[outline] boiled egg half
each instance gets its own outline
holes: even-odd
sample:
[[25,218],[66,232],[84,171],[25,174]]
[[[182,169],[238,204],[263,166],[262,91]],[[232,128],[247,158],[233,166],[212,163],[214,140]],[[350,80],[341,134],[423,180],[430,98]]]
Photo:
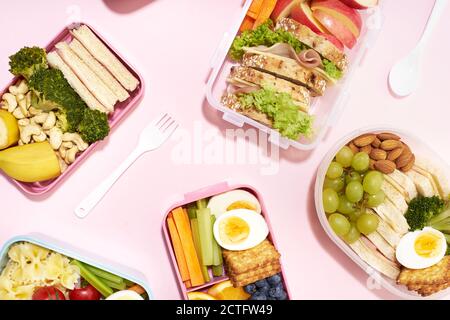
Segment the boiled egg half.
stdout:
[[216,217],[217,218],[223,214],[229,211],[237,209],[245,209],[252,210],[259,214],[261,213],[261,208],[260,204],[258,200],[254,195],[247,191],[239,189],[237,189],[214,196],[210,199],[207,206]]
[[118,291],[107,297],[106,300],[144,300],[143,297],[136,292],[132,290],[120,290],[122,291]]
[[252,210],[244,209],[235,209],[227,212],[218,217],[213,227],[214,236],[218,244],[225,249],[235,251],[246,250],[256,246],[267,238],[269,231],[266,221],[261,215]]
[[405,267],[411,269],[422,269],[430,267],[441,261],[445,255],[447,249],[447,245],[445,237],[443,233],[435,229],[428,227],[426,227],[422,230],[410,232],[403,236],[398,245],[396,252],[396,257],[399,263]]

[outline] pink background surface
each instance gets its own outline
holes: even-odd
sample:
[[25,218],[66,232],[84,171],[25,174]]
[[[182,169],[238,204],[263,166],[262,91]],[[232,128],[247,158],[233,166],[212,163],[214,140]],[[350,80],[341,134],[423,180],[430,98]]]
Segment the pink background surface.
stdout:
[[179,294],[162,235],[161,222],[166,210],[185,193],[228,179],[254,186],[264,198],[280,250],[293,297],[297,299],[390,299],[394,297],[383,289],[369,290],[366,286],[367,276],[329,241],[319,225],[313,202],[313,186],[316,170],[322,158],[332,144],[343,135],[359,127],[374,124],[390,125],[411,131],[426,141],[446,159],[450,157],[448,145],[450,112],[447,106],[450,96],[448,81],[450,46],[447,40],[450,26],[450,5],[446,11],[424,55],[422,86],[417,92],[405,99],[397,99],[391,96],[387,87],[387,75],[392,64],[410,50],[419,38],[434,0],[411,1],[405,0],[385,1],[384,22],[379,38],[352,81],[350,100],[338,123],[314,152],[300,152],[293,149],[281,152],[279,173],[271,176],[262,176],[259,165],[180,165],[173,161],[172,153],[176,142],[170,141],[160,149],[144,156],[127,172],[88,218],[81,220],[75,217],[72,209],[126,157],[136,144],[139,133],[149,120],[162,112],[171,112],[185,130],[193,130],[195,121],[203,124],[203,130],[232,128],[204,101],[204,83],[209,71],[209,60],[223,35],[240,13],[241,0],[119,0],[89,1],[85,0],[35,1],[6,1],[0,3],[2,39],[0,50],[0,84],[6,84],[10,80],[6,58],[24,45],[46,45],[61,28],[75,17],[92,24],[128,59],[139,69],[147,83],[147,92],[142,102],[76,171],[50,195],[38,198],[29,198],[20,192],[4,177],[0,175],[0,243],[21,233],[40,232],[120,262],[143,272],[157,299],[176,299]]

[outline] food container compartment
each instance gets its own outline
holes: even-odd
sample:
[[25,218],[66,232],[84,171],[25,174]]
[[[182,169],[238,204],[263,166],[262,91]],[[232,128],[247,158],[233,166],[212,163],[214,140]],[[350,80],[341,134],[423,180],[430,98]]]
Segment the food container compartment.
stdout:
[[[203,285],[187,289],[182,280],[173,248],[171,239],[167,225],[167,219],[169,214],[173,209],[187,205],[196,201],[229,191],[237,189],[241,189],[252,193],[258,200],[261,206],[261,213],[267,223],[269,230],[269,234],[267,239],[271,241],[275,248],[278,249],[269,220],[268,214],[261,196],[256,189],[248,185],[240,184],[231,184],[224,182],[219,184],[204,188],[200,190],[185,194],[183,199],[173,205],[167,212],[163,221],[163,231],[168,250],[169,250],[171,263],[176,276],[180,292],[184,300],[188,300],[187,293],[194,291],[206,291],[211,287],[216,284],[229,279],[226,275],[219,277],[214,277],[210,270],[211,281]],[[283,281],[283,284],[287,294],[287,299],[291,299],[291,294],[287,282],[282,260],[283,260],[283,253],[281,253],[281,273]]]
[[145,276],[138,271],[118,264],[85,251],[83,251],[72,246],[41,234],[35,233],[31,233],[31,234],[15,237],[7,241],[0,250],[0,273],[2,272],[8,260],[8,250],[13,245],[20,242],[28,242],[42,247],[61,254],[68,257],[82,262],[111,273],[133,282],[144,288],[150,301],[154,298],[151,290],[145,280]]
[[314,135],[309,140],[303,137],[297,141],[288,139],[280,136],[278,132],[254,120],[242,115],[237,112],[223,106],[220,102],[221,97],[225,90],[227,85],[226,80],[232,66],[236,64],[226,57],[229,50],[244,18],[251,4],[252,0],[247,0],[244,5],[242,13],[231,29],[225,33],[211,61],[211,74],[207,82],[206,93],[207,99],[210,105],[223,113],[223,119],[239,127],[248,124],[268,134],[269,141],[285,149],[291,146],[300,150],[310,150],[315,148],[324,137],[328,128],[332,127],[338,120],[342,112],[350,97],[349,87],[353,76],[355,72],[362,63],[367,50],[373,45],[381,28],[382,16],[382,2],[376,7],[371,9],[359,11],[363,20],[363,29],[356,45],[352,50],[345,50],[349,60],[349,66],[343,78],[335,85],[328,88],[323,96],[312,99],[310,114],[314,116]]
[[[48,53],[54,49],[56,44],[62,41],[69,41],[73,38],[69,30],[76,28],[80,25],[87,25],[92,31],[124,65],[139,81],[139,85],[133,92],[129,92],[130,96],[128,99],[122,102],[118,102],[115,106],[115,110],[109,117],[109,122],[111,130],[110,134],[112,134],[113,130],[120,122],[139,102],[143,96],[145,87],[143,78],[140,75],[114,48],[111,44],[106,41],[92,26],[83,22],[84,23],[74,23],[64,28],[45,48]],[[25,193],[31,195],[41,195],[46,193],[54,188],[63,180],[73,172],[82,162],[96,147],[100,141],[90,145],[88,149],[81,153],[71,165],[58,177],[54,179],[46,181],[31,183],[26,183],[11,179],[16,186]],[[14,77],[1,93],[1,95],[8,91],[9,86],[14,84],[18,81],[20,77]]]
[[450,169],[448,165],[436,152],[431,149],[420,139],[409,133],[392,127],[382,126],[370,126],[354,131],[335,143],[333,148],[325,155],[319,167],[316,179],[315,188],[315,202],[317,214],[320,222],[327,235],[337,246],[341,250],[373,279],[378,282],[386,289],[393,294],[400,298],[407,299],[438,299],[443,298],[450,293],[450,289],[446,289],[428,297],[423,297],[412,291],[408,291],[406,287],[398,284],[371,267],[364,261],[348,246],[346,242],[336,235],[330,226],[325,212],[323,207],[322,196],[322,189],[328,167],[331,162],[339,150],[350,141],[359,136],[364,134],[373,132],[377,133],[386,132],[390,132],[399,135],[406,144],[411,147],[414,153],[422,155],[431,159],[444,170],[444,172],[450,173]]

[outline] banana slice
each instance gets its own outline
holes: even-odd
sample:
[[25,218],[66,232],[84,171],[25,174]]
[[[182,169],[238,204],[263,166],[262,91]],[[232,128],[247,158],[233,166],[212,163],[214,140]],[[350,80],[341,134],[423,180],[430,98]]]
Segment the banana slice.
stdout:
[[0,150],[4,149],[18,142],[20,136],[19,129],[17,122],[14,116],[5,110],[0,110]]

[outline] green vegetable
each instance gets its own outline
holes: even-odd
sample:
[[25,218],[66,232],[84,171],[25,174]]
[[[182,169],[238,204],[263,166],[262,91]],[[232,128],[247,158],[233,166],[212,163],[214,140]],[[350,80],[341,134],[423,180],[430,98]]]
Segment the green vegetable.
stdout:
[[[213,242],[213,266],[218,266],[222,265],[223,261],[221,248],[220,247],[214,237],[214,235],[212,240]],[[211,215],[211,227],[213,227],[216,219],[215,216],[216,215]]]
[[212,266],[212,270],[213,274],[215,277],[219,277],[223,275],[223,265],[221,264],[222,265]]
[[201,268],[202,274],[205,280],[205,282],[209,282],[210,281],[210,277],[209,275],[207,266],[202,262],[201,247],[200,236],[199,231],[198,222],[197,218],[195,218],[190,220],[194,244],[195,249],[201,265]]
[[208,203],[207,199],[201,199],[196,201],[197,209],[202,209],[207,207],[207,203]]
[[104,280],[108,280],[108,282],[110,282],[118,284],[125,284],[124,279],[118,276],[103,270],[97,268],[90,265],[85,265],[88,270],[97,276],[103,279]]
[[197,206],[196,208],[195,204],[191,204],[187,206],[187,210],[189,218],[190,219],[194,219],[196,218],[196,214]]
[[44,49],[37,47],[24,47],[15,54],[9,57],[10,72],[16,76],[20,75],[27,79],[28,79],[37,71],[48,68],[46,53]]
[[[430,219],[434,217],[439,215],[442,211],[444,207],[444,201],[436,196],[431,197],[417,197],[411,200],[407,211],[404,218],[406,218],[411,231],[418,230],[422,230],[424,227],[429,225]],[[435,218],[434,222],[437,223],[438,222]]]
[[105,297],[107,297],[113,294],[113,290],[107,285],[98,277],[86,268],[86,265],[81,262],[76,260],[72,260],[71,264],[75,265],[76,266],[80,269],[80,273],[81,277],[94,287]]
[[297,140],[300,135],[310,137],[313,131],[312,127],[313,123],[313,117],[305,113],[300,111],[290,95],[286,93],[280,93],[267,88],[265,88],[249,93],[242,93],[238,95],[242,107],[250,109],[254,108],[263,113],[273,120],[273,127],[279,131],[281,135],[293,140]]
[[[244,47],[253,47],[262,45],[270,47],[278,43],[284,43],[288,44],[298,53],[304,50],[310,49],[310,47],[300,41],[291,33],[280,29],[273,31],[273,22],[269,20],[254,30],[246,30],[239,36],[235,38],[230,49],[229,54],[231,58],[236,61],[241,60],[245,52]],[[342,76],[342,72],[338,69],[334,63],[326,59],[322,58],[322,62],[324,67],[324,71],[331,77],[335,79],[340,79]]]
[[200,238],[201,258],[203,264],[208,266],[213,265],[213,243],[214,237],[213,239],[212,229],[210,209],[204,208],[197,210],[197,215],[199,234]]
[[438,214],[433,216],[428,222],[428,226],[429,226],[442,232],[446,233],[450,233],[450,205],[447,205],[444,210]]
[[106,114],[97,110],[86,108],[84,111],[83,118],[80,123],[77,130],[85,142],[90,143],[101,140],[108,136],[110,129],[108,121],[108,118]]
[[106,285],[114,289],[119,290],[124,290],[126,289],[126,285],[125,282],[119,283],[118,283],[102,278],[102,282]]

